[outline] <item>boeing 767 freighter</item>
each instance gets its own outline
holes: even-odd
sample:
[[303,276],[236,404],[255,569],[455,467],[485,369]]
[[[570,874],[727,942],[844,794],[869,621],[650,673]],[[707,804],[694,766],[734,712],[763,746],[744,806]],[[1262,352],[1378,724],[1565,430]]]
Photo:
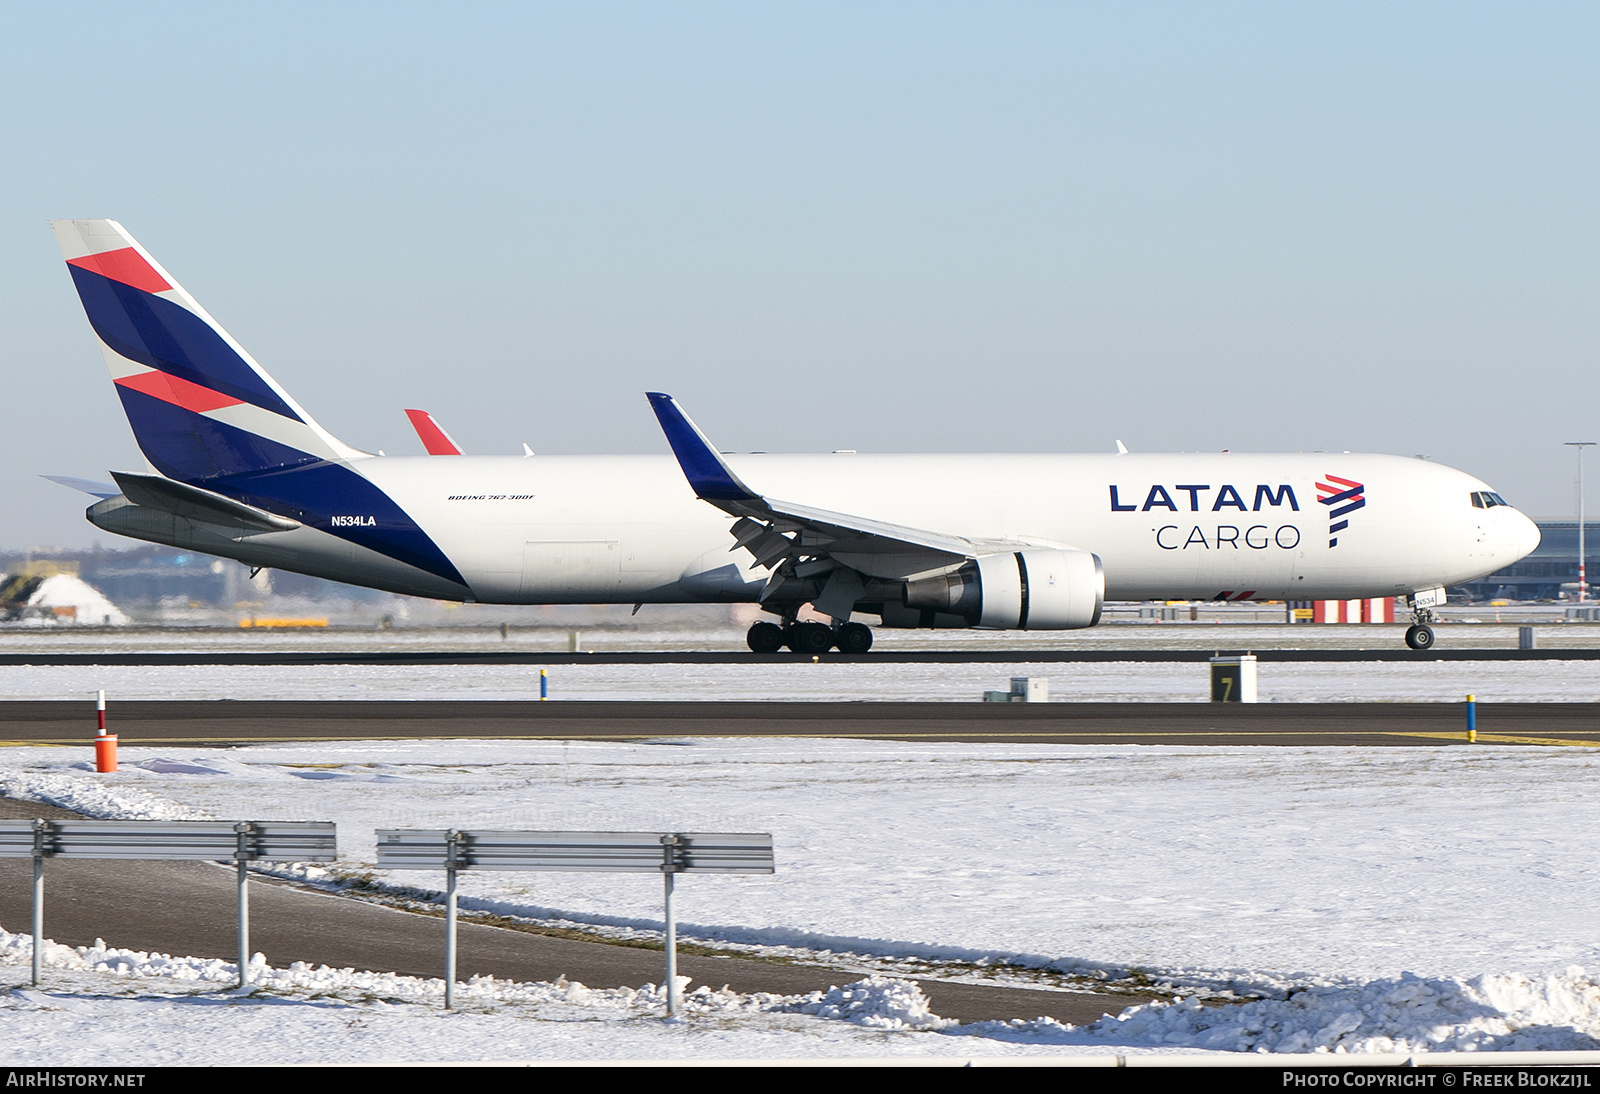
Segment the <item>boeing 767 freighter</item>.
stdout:
[[[774,618],[751,626],[747,642],[757,652],[866,652],[873,634],[856,616],[877,617],[883,626],[1053,630],[1094,626],[1107,599],[1308,600],[1401,596],[1414,615],[1406,642],[1419,650],[1433,645],[1432,614],[1448,587],[1498,570],[1532,552],[1540,537],[1535,524],[1471,475],[1421,459],[1357,454],[783,455],[720,453],[668,394],[647,395],[674,456],[381,456],[351,447],[328,433],[114,220],[55,220],[52,225],[148,469],[117,473],[85,515],[98,527],[121,535],[397,593],[457,601],[514,604],[752,602]],[[806,605],[830,623],[799,621]]]

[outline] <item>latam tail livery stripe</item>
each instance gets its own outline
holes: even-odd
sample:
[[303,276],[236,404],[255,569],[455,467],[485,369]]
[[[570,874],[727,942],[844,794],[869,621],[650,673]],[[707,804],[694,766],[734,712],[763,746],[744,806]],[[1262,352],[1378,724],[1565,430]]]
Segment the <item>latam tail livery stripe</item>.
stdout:
[[226,475],[207,481],[206,488],[277,515],[289,517],[462,586],[464,592],[470,586],[430,536],[387,493],[361,475],[341,464],[318,460],[296,468],[273,472]]
[[240,404],[243,400],[229,396],[161,371],[151,371],[118,378],[114,381],[118,386],[142,393],[197,413],[202,413]]
[[176,303],[74,264],[71,271],[90,323],[103,342],[121,357],[174,375],[192,383],[218,391],[295,420],[300,418],[206,322]]
[[67,260],[70,265],[90,271],[148,293],[158,293],[170,290],[172,286],[132,247],[125,247]]
[[218,489],[210,483],[219,476],[246,476],[267,471],[280,471],[318,461],[317,457],[246,429],[241,429],[167,399],[151,395],[120,382],[116,387],[133,431],[148,460],[164,475],[184,483]]

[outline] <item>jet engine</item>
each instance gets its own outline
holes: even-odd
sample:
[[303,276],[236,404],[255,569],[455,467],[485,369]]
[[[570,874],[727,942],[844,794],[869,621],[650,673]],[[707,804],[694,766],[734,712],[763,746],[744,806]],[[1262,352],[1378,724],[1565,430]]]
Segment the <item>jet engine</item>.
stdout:
[[[1094,627],[1102,613],[1105,582],[1099,557],[1089,552],[1075,549],[1031,548],[1022,551],[983,556],[949,573],[907,581],[903,596],[904,608],[921,613],[926,625],[950,625],[956,616],[970,626],[998,629],[1050,630]],[[890,617],[901,613],[885,612],[885,624],[891,626]]]

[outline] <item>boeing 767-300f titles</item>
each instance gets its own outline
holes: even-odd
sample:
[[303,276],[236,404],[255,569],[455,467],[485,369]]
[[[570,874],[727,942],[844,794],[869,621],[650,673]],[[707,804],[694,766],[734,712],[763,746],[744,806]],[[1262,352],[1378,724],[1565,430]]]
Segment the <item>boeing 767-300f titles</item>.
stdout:
[[[1320,454],[892,455],[723,455],[668,395],[648,395],[675,459],[663,456],[384,457],[353,448],[325,431],[118,223],[108,220],[59,220],[53,227],[148,469],[118,473],[86,515],[95,526],[130,537],[384,590],[447,600],[515,604],[755,602],[776,619],[750,628],[751,649],[865,652],[873,633],[853,616],[876,616],[884,626],[1051,630],[1094,626],[1106,600],[1405,598],[1416,618],[1406,640],[1416,649],[1432,645],[1431,614],[1448,586],[1483,576],[1526,556],[1539,542],[1536,526],[1473,476],[1430,462],[1384,455]],[[832,624],[797,621],[806,605]]]

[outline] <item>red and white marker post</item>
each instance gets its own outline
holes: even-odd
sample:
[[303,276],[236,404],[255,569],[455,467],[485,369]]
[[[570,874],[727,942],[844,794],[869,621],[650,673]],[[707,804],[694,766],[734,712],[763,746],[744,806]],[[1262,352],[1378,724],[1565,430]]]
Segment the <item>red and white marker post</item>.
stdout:
[[95,740],[95,753],[96,771],[100,773],[111,773],[118,771],[117,752],[117,735],[108,735],[106,724],[106,705],[105,692],[101,689],[97,694],[97,734]]

